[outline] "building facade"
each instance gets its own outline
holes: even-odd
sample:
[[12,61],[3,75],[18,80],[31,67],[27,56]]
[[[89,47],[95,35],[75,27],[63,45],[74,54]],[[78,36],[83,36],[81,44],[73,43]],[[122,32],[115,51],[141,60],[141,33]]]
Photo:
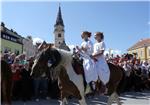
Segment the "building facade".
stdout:
[[150,44],[147,48],[147,58],[150,62]]
[[139,41],[131,47],[128,49],[128,53],[131,54],[136,54],[138,59],[141,59],[142,61],[146,60],[150,60],[150,38],[146,38],[148,39],[143,39]]
[[31,36],[27,36],[26,38],[23,38],[23,53],[25,53],[27,57],[28,58],[32,56],[36,56],[35,55],[37,51],[37,48],[34,44],[33,46],[33,41]]
[[22,40],[23,38],[14,31],[12,29],[10,30],[7,28],[6,28],[4,23],[2,21],[1,25],[1,29],[0,27],[1,33],[1,50],[0,48],[1,52],[1,53],[5,53],[10,52],[15,53],[17,55],[22,53],[23,51],[23,45]]

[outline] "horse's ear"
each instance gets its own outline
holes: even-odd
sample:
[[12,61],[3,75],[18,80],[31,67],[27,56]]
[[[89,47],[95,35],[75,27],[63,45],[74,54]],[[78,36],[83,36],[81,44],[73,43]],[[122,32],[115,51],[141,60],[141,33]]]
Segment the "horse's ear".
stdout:
[[47,49],[52,49],[53,47],[52,43],[51,45],[50,43],[47,47],[49,48]]
[[46,50],[51,49],[51,46],[48,45],[46,48]]
[[50,45],[47,47],[50,49],[53,47]]

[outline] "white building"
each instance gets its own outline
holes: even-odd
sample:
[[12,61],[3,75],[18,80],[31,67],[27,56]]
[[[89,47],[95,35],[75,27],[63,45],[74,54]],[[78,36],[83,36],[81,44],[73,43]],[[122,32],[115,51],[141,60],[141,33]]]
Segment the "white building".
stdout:
[[27,56],[28,59],[30,56],[35,56],[36,52],[37,54],[37,49],[35,45],[33,45],[33,41],[31,36],[27,36],[26,38],[23,38],[23,54],[24,52]]

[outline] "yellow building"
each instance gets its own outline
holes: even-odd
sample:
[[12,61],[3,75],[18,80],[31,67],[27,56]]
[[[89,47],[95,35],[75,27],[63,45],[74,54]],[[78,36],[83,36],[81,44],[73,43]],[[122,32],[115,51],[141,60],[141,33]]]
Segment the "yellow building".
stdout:
[[137,54],[137,58],[143,60],[150,60],[150,38],[146,38],[148,39],[143,39],[139,41],[138,42],[128,49],[128,53],[131,54]]
[[1,25],[1,29],[0,27],[1,33],[1,49],[0,50],[2,53],[10,51],[17,54],[17,55],[22,53],[23,50],[22,37],[12,30],[13,29],[9,30],[10,29],[6,28],[4,23],[2,21]]

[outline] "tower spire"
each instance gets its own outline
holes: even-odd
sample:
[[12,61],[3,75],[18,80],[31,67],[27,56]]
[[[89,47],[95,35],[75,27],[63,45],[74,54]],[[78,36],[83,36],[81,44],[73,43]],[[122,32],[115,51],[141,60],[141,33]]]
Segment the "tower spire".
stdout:
[[55,26],[60,25],[64,26],[64,25],[61,12],[61,7],[59,2],[59,8],[56,21]]
[[61,4],[59,1],[59,6],[60,8],[60,4]]
[[55,47],[58,48],[70,51],[69,47],[66,45],[65,40],[64,34],[65,30],[64,29],[64,25],[61,12],[61,7],[59,2],[59,9],[57,15],[56,24],[55,22],[54,28],[55,42]]

